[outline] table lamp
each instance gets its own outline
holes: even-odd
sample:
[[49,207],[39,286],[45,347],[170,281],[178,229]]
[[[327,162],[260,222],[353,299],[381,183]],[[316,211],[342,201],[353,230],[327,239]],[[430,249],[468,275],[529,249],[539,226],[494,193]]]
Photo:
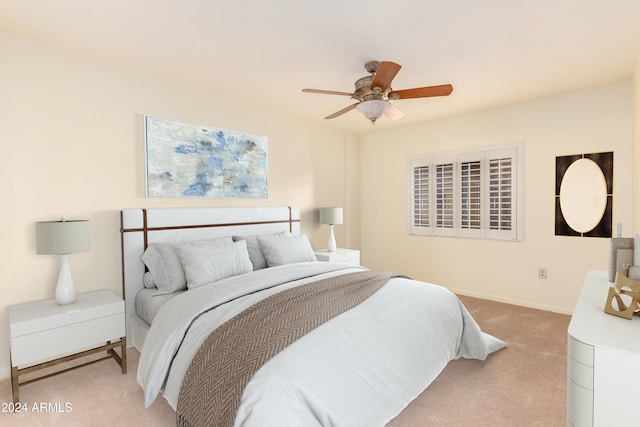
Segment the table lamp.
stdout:
[[333,230],[334,224],[343,224],[343,209],[335,207],[326,207],[324,208],[320,208],[319,214],[320,218],[320,224],[329,224],[329,235],[327,243],[327,250],[330,252],[335,252],[336,248],[336,243]]
[[76,293],[76,289],[70,267],[69,256],[72,253],[90,250],[90,228],[88,220],[80,220],[68,221],[64,219],[60,221],[36,222],[36,250],[37,254],[55,254],[60,255],[60,271],[55,293],[55,298],[60,305],[64,305],[69,304],[75,301]]

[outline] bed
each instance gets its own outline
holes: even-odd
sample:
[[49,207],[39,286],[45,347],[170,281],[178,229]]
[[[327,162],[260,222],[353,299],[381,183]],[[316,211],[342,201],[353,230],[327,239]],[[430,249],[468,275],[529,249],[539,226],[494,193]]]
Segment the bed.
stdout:
[[307,237],[300,233],[300,213],[297,207],[279,206],[275,207],[122,209],[121,213],[122,259],[128,342],[141,351],[137,378],[145,394],[146,407],[162,395],[176,411],[177,425],[294,426],[383,426],[432,382],[450,360],[462,357],[483,360],[506,343],[481,331],[459,299],[443,287],[349,264],[316,261]]

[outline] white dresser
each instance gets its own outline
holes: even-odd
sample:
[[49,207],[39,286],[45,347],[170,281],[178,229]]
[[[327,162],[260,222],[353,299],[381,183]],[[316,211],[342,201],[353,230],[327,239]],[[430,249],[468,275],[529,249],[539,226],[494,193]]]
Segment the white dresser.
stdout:
[[604,313],[604,308],[608,293],[608,288],[614,285],[608,282],[608,275],[606,271],[590,271],[587,275],[568,329],[567,382],[567,425],[576,427],[591,426],[605,427],[617,425],[633,425],[637,423],[638,389],[640,382],[640,317],[636,316],[630,320]]

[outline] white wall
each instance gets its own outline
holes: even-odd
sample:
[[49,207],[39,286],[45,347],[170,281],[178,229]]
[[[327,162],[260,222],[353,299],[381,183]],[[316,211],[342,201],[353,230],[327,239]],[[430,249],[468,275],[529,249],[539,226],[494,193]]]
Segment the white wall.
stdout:
[[[613,222],[622,222],[624,236],[633,236],[631,209],[632,203],[631,169],[633,89],[630,81],[430,122],[397,130],[364,135],[361,139],[362,198],[361,203],[361,244],[363,264],[371,268],[387,270],[405,274],[417,279],[435,282],[461,293],[571,313],[587,270],[607,268],[607,239],[560,237],[554,236],[555,157],[569,154],[614,151],[614,197]],[[408,236],[407,231],[407,157],[411,155],[511,142],[525,141],[525,241],[519,243],[434,237]],[[548,280],[537,279],[537,267],[547,267]]]
[[[3,276],[0,286],[0,377],[9,376],[9,332],[7,307],[12,304],[53,297],[58,270],[58,258],[35,254],[35,221],[59,219],[63,215],[73,219],[90,219],[92,229],[92,251],[71,255],[72,270],[80,292],[105,288],[121,294],[119,208],[160,206],[297,205],[302,210],[303,228],[316,248],[325,247],[327,229],[317,224],[317,207],[331,204],[346,206],[346,166],[347,142],[343,134],[234,99],[223,99],[186,83],[170,82],[157,77],[0,32],[0,49],[2,60],[0,68],[0,197],[2,208],[3,235],[0,244]],[[266,135],[269,142],[269,199],[253,200],[147,199],[144,195],[144,146],[142,120],[144,114]],[[346,246],[345,227],[337,226],[335,235],[339,245]]]

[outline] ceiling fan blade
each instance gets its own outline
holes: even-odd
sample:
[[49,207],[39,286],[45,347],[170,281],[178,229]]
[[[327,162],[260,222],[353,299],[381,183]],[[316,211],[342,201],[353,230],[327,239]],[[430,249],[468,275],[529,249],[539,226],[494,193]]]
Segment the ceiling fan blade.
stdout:
[[383,92],[389,87],[392,81],[399,71],[401,67],[399,64],[392,62],[381,61],[383,62],[379,62],[377,70],[375,73],[374,78],[370,86],[373,90],[378,87]]
[[336,91],[321,90],[315,89],[302,89],[303,92],[310,93],[325,94],[336,95],[349,96],[353,96],[354,94],[353,93]]
[[405,114],[394,105],[390,103],[390,108],[384,113],[386,117],[392,120],[396,120],[402,118]]
[[332,119],[337,117],[341,115],[354,109],[359,103],[355,103],[336,112],[324,118],[327,119]]
[[426,87],[391,91],[389,94],[389,99],[402,99],[419,98],[441,96],[447,96],[453,92],[453,86],[449,84],[433,86]]

